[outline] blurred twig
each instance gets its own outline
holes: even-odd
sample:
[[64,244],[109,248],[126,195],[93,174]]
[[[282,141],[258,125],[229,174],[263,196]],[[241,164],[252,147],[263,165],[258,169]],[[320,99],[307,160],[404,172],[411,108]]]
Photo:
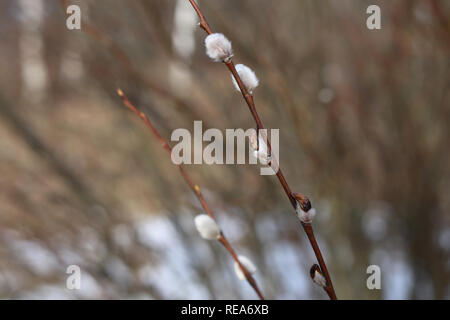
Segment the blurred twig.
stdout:
[[69,168],[64,163],[33,131],[30,127],[14,109],[4,96],[0,92],[0,116],[6,119],[12,126],[15,131],[23,140],[27,144],[31,150],[47,162],[50,166],[67,184],[80,199],[90,207],[101,204],[104,205],[91,191],[89,187]]
[[[121,98],[125,106],[131,110],[143,120],[146,125],[159,141],[164,149],[170,154],[172,154],[171,148],[151,123],[148,118],[144,113],[139,111],[129,100],[125,95],[122,90],[118,89],[117,92]],[[248,271],[241,263],[236,254],[234,250],[225,236],[222,231],[220,237],[218,240],[226,249],[230,254],[234,260],[239,266],[243,272],[248,282],[257,294],[260,299],[265,299],[252,275]],[[177,166],[181,175],[182,175],[189,187],[194,193],[200,202],[205,211],[212,219],[216,220],[213,213],[207,204],[200,189],[198,185],[194,184],[184,170],[181,164],[178,164]]]
[[[143,77],[138,71],[122,47],[110,36],[97,27],[88,23],[84,19],[81,22],[81,31],[85,33],[89,37],[94,40],[103,45],[108,52],[113,56],[121,67],[135,80],[139,83],[143,83],[153,92],[165,99],[174,103],[175,106],[178,111],[183,110],[190,110],[193,115],[193,119],[198,119],[197,111],[188,103],[182,99],[174,95],[159,83],[147,77]],[[61,7],[64,13],[68,5],[67,0],[60,0]]]

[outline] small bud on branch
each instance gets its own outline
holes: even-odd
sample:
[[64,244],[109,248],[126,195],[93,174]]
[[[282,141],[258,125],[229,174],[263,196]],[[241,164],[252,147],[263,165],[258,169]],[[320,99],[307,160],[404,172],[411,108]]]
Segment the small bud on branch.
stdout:
[[[271,156],[268,149],[267,144],[264,140],[263,136],[255,131],[250,137],[250,145],[253,150],[253,156],[258,159],[260,160],[261,164],[265,165],[269,164],[271,160]],[[256,137],[259,135],[259,138]]]
[[[250,259],[245,256],[239,254],[238,259],[242,265],[248,272],[250,275],[254,274],[257,270],[256,266],[253,263]],[[246,280],[246,277],[244,273],[237,262],[235,262],[234,265],[234,269],[236,274],[240,280]]]
[[298,218],[304,223],[311,224],[316,214],[316,210],[313,208],[309,209],[308,211],[304,211],[298,201],[297,200],[296,210]]
[[220,229],[215,220],[212,219],[209,215],[205,214],[200,214],[202,215],[197,215],[194,220],[195,224],[196,227],[202,238],[206,239],[207,240],[216,240],[220,238],[221,233]]
[[257,130],[253,130],[253,131],[249,139],[250,139],[250,145],[253,150],[258,150],[258,137]]
[[311,203],[309,199],[304,195],[300,193],[292,193],[293,197],[298,201],[302,209],[307,212],[308,211],[312,208]]
[[326,281],[326,280],[321,273],[317,264],[315,264],[311,267],[310,271],[310,275],[314,283],[315,283],[321,287],[325,288],[327,286]]

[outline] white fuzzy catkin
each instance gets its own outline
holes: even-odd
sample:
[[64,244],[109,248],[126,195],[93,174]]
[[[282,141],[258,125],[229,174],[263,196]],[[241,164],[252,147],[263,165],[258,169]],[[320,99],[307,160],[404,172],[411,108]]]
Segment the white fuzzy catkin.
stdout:
[[213,60],[217,62],[227,62],[233,55],[232,47],[231,43],[223,34],[219,33],[214,33],[209,35],[205,38],[206,54]]
[[269,154],[267,145],[264,140],[262,134],[259,134],[259,139],[258,143],[257,140],[256,135],[257,137],[256,131],[255,131],[250,138],[250,144],[253,150],[253,156],[258,159],[259,159],[261,164],[266,165],[270,163],[271,158]]
[[313,220],[316,214],[316,210],[313,208],[309,209],[308,211],[304,211],[301,207],[299,203],[297,201],[296,209],[297,215],[301,222],[302,221],[304,223],[311,223]]
[[313,282],[314,282],[318,285],[322,287],[326,287],[326,279],[316,270],[314,274]]
[[[237,64],[235,67],[238,74],[242,81],[244,86],[250,95],[251,94],[252,94],[254,89],[259,85],[259,81],[253,70],[246,66],[242,64]],[[232,77],[233,83],[237,91],[240,91],[240,89],[237,82],[234,77],[233,75]]]
[[[248,272],[250,274],[254,274],[257,270],[256,266],[253,263],[250,259],[245,256],[239,254],[238,259],[240,262]],[[240,280],[245,280],[246,278],[244,273],[237,262],[235,262],[234,265],[234,269],[236,274]]]
[[253,156],[258,159],[259,159],[260,163],[260,164],[265,165],[269,165],[271,160],[270,154],[269,156],[266,149],[266,151],[262,150],[256,150],[254,151],[253,152]]
[[256,130],[253,130],[251,134],[249,139],[250,141],[250,145],[253,150],[257,150],[258,148],[258,135]]
[[219,226],[217,224],[209,215],[206,214],[196,215],[194,222],[196,227],[202,238],[209,240],[215,240],[219,238],[221,233]]

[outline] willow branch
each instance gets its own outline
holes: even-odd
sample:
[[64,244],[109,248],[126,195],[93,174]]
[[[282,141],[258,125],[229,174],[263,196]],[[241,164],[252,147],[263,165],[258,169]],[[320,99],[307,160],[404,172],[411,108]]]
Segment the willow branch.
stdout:
[[[333,285],[325,262],[318,244],[315,238],[312,226],[310,223],[302,223],[302,226],[312,247],[321,270],[328,284],[324,288],[330,299],[335,300],[337,299]],[[239,75],[231,58],[224,63],[231,73],[239,86],[240,90],[258,129],[264,129],[264,127],[257,111],[253,96],[253,95],[248,92],[244,85],[242,80]],[[271,159],[274,163],[272,167],[278,168],[276,175],[286,194],[289,199],[291,204],[295,210],[296,209],[297,201],[285,177],[274,156],[272,155],[270,143],[267,141],[269,153],[272,157]],[[202,12],[194,0],[189,0],[191,4],[197,13],[200,20],[199,26],[208,34],[212,34],[213,32]],[[302,202],[299,202],[303,210],[308,210]],[[308,200],[304,202],[310,205],[310,201],[304,196]]]
[[[135,113],[146,125],[158,140],[163,148],[172,156],[172,149],[152,124],[146,114],[138,110],[130,101],[126,96],[121,89],[117,89],[117,93],[122,100],[124,105]],[[226,249],[243,272],[247,281],[254,290],[260,299],[264,301],[264,297],[259,288],[254,278],[242,264],[236,254],[225,235],[222,232],[218,240]],[[189,187],[194,193],[198,199],[206,213],[213,219],[217,221],[212,211],[207,204],[204,198],[200,188],[197,184],[194,184],[184,169],[181,164],[177,164],[180,173]]]

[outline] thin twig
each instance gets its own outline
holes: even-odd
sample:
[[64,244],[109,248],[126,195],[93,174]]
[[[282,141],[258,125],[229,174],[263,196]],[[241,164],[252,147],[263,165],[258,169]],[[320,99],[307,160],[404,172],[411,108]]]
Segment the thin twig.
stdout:
[[[104,32],[98,27],[89,23],[82,19],[81,24],[81,31],[90,38],[103,46],[109,54],[114,57],[115,61],[117,61],[119,66],[129,74],[131,78],[139,83],[142,83],[146,86],[153,92],[163,98],[173,103],[177,110],[184,110],[188,109],[193,115],[192,119],[195,119],[197,113],[193,107],[182,99],[174,95],[166,88],[151,78],[142,76],[129,57],[126,52],[114,38]],[[63,14],[66,14],[66,9],[69,4],[67,0],[60,0],[60,4]]]
[[[313,229],[311,224],[302,222],[302,226],[307,236],[312,247],[322,272],[327,282],[327,286],[323,288],[327,293],[330,299],[335,300],[337,299],[334,288],[323,257],[314,235]],[[224,62],[236,81],[252,115],[256,123],[258,129],[264,129],[264,127],[256,109],[253,97],[246,89],[241,78],[240,77],[231,58]],[[267,140],[267,144],[269,153],[272,157],[271,159],[274,163],[273,167],[278,168],[276,175],[282,186],[294,209],[296,209],[297,201],[280,168],[273,154],[272,156],[270,143]],[[199,17],[200,21],[200,26],[207,34],[212,34],[213,32],[202,12],[194,0],[189,0]],[[302,209],[307,210],[302,202],[300,202]],[[307,202],[310,204],[309,199]]]
[[[117,89],[117,93],[122,100],[125,106],[139,116],[150,130],[156,137],[164,149],[171,155],[172,153],[172,149],[151,123],[145,113],[139,111],[130,101],[125,95],[121,89]],[[225,236],[222,231],[218,240],[226,249],[230,254],[234,260],[239,266],[243,272],[248,282],[261,300],[265,300],[254,278],[242,264],[238,258],[234,250]],[[180,173],[190,188],[194,193],[200,202],[205,211],[210,217],[216,221],[215,217],[205,200],[199,186],[193,183],[183,168],[181,164],[177,164]]]

